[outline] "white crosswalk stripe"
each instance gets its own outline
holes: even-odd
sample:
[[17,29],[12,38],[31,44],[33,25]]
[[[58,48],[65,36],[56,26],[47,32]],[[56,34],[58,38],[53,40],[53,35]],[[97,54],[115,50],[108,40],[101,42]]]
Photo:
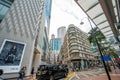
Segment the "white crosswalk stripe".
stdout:
[[76,78],[77,77],[82,78],[86,78],[92,76],[96,76],[100,74],[105,73],[105,71],[103,70],[99,70],[97,71],[91,71],[83,73],[82,72],[77,74]]

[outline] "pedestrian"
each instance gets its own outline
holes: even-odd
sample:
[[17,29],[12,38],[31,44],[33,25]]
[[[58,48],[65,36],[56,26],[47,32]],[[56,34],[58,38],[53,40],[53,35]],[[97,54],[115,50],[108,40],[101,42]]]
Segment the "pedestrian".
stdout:
[[24,66],[23,69],[24,74],[23,77],[25,77],[27,68],[28,67]]
[[34,75],[34,67],[32,67],[31,74],[32,79]]
[[77,66],[76,69],[77,73],[79,69]]
[[117,65],[118,69],[120,69],[120,62],[118,60]]
[[19,80],[23,80],[24,76],[24,68],[23,66],[19,72],[19,75],[18,80],[21,79]]

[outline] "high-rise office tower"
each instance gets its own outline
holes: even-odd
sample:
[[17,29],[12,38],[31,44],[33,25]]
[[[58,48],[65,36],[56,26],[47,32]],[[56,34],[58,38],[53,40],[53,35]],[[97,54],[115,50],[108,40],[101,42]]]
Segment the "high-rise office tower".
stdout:
[[[3,69],[6,76],[6,78],[13,77],[17,77],[17,74],[15,73],[18,73],[21,67],[26,66],[27,68],[26,72],[26,76],[30,74],[32,66],[34,66],[36,71],[38,66],[43,63],[45,63],[48,51],[48,37],[49,29],[51,6],[51,2],[52,0],[12,0],[0,0],[0,69]],[[9,56],[13,56],[12,60],[9,60]],[[6,75],[6,73],[9,73],[9,75]],[[46,29],[47,27],[48,29]]]
[[[51,55],[52,59],[52,63],[53,63],[57,62],[57,58],[60,50],[61,48],[61,38],[55,38],[55,36],[53,34],[52,37],[50,41],[51,51],[52,51]],[[53,56],[55,57],[52,57]]]
[[[44,29],[44,36],[43,36],[43,40],[42,40],[42,51],[43,51],[43,53],[44,53],[41,58],[43,59],[41,60],[42,62],[41,63],[43,62],[47,62],[48,63],[50,62],[50,53],[49,53],[49,40],[48,40],[49,39],[49,36],[48,35],[49,35],[49,29],[50,29],[51,7],[52,6],[52,0],[44,0],[45,3],[45,29]],[[43,61],[42,61],[43,60]]]
[[52,56],[55,55],[55,57],[53,57],[53,61],[54,63],[60,60],[58,59],[59,57],[59,52],[61,48],[61,46],[63,42],[64,36],[66,32],[66,27],[64,26],[60,27],[57,29],[57,37],[56,39],[54,34],[51,35],[50,45],[51,47],[52,55],[51,53]]
[[54,38],[50,40],[51,45],[51,49],[54,51],[57,51],[61,49],[61,39],[59,38]]
[[53,33],[51,36],[51,39],[54,39],[55,37],[55,35]]
[[61,43],[63,43],[63,40],[66,33],[66,27],[64,26],[60,27],[57,29],[57,37],[60,38],[61,38]]

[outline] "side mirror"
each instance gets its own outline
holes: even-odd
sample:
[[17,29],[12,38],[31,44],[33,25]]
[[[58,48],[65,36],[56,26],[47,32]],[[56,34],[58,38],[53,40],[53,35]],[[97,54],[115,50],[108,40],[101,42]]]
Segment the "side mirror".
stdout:
[[0,70],[0,75],[2,75],[3,74],[3,70],[1,68]]

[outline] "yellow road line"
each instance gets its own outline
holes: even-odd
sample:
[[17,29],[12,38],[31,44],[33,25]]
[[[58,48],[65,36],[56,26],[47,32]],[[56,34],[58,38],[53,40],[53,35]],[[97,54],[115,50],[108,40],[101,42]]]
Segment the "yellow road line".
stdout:
[[69,80],[71,77],[76,75],[76,72],[73,72],[69,73],[65,79],[65,80]]

